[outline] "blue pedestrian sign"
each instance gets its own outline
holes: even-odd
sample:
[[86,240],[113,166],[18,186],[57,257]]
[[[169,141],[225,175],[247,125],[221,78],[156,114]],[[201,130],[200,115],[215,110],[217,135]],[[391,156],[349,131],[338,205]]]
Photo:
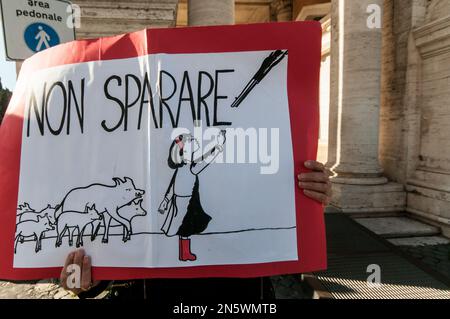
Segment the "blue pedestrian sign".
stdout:
[[34,52],[39,52],[53,46],[57,45],[61,42],[57,33],[53,28],[46,24],[42,23],[32,23],[25,29],[24,36],[25,43],[27,44],[28,48]]
[[75,40],[74,18],[74,11],[71,2],[64,0],[0,0],[1,18],[4,36],[6,59],[19,61],[24,60],[34,54],[55,46],[59,44],[69,42]]

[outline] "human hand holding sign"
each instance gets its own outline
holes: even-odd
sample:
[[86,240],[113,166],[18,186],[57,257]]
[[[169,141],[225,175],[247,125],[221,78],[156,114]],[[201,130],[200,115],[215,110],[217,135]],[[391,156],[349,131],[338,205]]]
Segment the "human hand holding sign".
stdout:
[[303,173],[298,176],[298,183],[299,187],[303,189],[305,195],[323,204],[324,206],[328,205],[331,201],[332,192],[331,183],[329,178],[331,174],[325,167],[322,163],[315,161],[305,161],[305,167],[313,171],[309,173]]
[[[99,281],[92,281],[91,264],[91,260],[89,256],[85,254],[85,252],[82,248],[69,254],[66,259],[65,264],[61,272],[60,279],[60,284],[63,288],[72,292],[77,295],[82,292],[87,291],[96,286],[101,282]],[[69,281],[72,279],[68,277],[72,274],[71,273],[68,268],[71,265],[77,265],[80,269],[80,273],[81,277],[79,280],[79,288],[75,287],[73,288],[69,287]]]

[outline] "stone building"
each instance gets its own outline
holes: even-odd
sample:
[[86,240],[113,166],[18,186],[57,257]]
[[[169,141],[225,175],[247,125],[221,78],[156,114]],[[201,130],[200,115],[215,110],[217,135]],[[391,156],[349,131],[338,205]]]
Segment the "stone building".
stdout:
[[[407,212],[412,217],[440,227],[444,235],[450,237],[450,70],[450,1],[446,0],[198,0],[130,0],[125,1],[85,0],[72,0],[81,7],[81,29],[77,30],[78,39],[125,33],[149,27],[164,27],[304,20],[318,20],[323,26],[323,40],[321,82],[321,123],[319,157],[335,174],[333,181],[334,195],[331,209],[359,215],[381,216]],[[376,19],[377,8],[382,9],[382,24],[380,28],[367,26],[368,19]]]

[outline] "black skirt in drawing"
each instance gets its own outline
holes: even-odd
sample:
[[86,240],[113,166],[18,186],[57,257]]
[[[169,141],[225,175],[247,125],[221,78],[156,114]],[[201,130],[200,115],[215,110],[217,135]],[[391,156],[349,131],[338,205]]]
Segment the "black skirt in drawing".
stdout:
[[203,210],[200,200],[199,187],[199,180],[197,175],[196,178],[192,193],[192,196],[187,207],[187,211],[179,228],[176,234],[183,237],[189,237],[189,236],[202,233],[207,227],[209,223],[212,218]]

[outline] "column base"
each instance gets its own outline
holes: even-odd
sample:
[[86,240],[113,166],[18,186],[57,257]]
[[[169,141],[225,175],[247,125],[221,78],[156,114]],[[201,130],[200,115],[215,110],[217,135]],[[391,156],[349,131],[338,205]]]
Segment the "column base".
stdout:
[[333,196],[331,204],[337,211],[345,213],[375,213],[398,212],[402,212],[405,210],[406,202],[406,194],[403,185],[391,182],[380,185],[374,185],[359,183],[360,185],[336,183],[333,180],[332,190],[333,188]]
[[442,233],[445,237],[450,238],[450,188],[444,185],[449,185],[449,174],[439,174],[442,176],[435,175],[434,178],[441,178],[441,180],[435,179],[438,181],[437,185],[426,181],[412,179],[408,181],[407,188],[408,194],[406,211],[413,217],[421,220],[432,225],[440,227]]
[[409,214],[408,216],[412,218],[428,224],[434,226],[439,227],[442,236],[443,236],[450,239],[450,219],[440,218],[436,218],[430,219],[430,214],[417,210],[409,208],[405,209]]
[[375,177],[366,178],[362,178],[354,177],[356,178],[346,177],[337,177],[333,178],[333,183],[336,184],[358,185],[370,186],[379,185],[384,185],[388,183],[388,179],[386,177],[382,176],[373,176]]

